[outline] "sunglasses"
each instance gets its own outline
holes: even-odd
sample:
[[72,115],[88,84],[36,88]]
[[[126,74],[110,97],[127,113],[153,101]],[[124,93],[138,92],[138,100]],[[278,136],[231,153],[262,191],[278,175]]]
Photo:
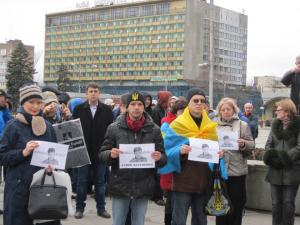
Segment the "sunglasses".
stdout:
[[206,100],[204,99],[193,99],[193,103],[198,104],[199,103],[204,104],[202,103],[206,103]]

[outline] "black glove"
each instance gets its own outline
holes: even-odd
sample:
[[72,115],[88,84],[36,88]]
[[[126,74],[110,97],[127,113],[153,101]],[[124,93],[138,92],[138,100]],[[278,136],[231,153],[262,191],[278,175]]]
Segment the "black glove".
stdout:
[[271,167],[278,169],[282,169],[284,166],[280,158],[279,157],[278,151],[276,150],[268,150],[264,155],[263,160],[265,164]]

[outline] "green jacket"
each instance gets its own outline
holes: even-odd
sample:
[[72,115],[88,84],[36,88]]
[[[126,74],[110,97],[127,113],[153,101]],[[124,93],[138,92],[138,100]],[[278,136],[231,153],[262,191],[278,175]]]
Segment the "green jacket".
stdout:
[[296,116],[291,122],[288,127],[284,131],[282,123],[280,120],[276,119],[273,121],[271,129],[265,148],[267,150],[264,156],[264,160],[265,164],[269,165],[269,168],[266,179],[269,183],[277,185],[296,185],[300,184],[300,124],[300,117]]

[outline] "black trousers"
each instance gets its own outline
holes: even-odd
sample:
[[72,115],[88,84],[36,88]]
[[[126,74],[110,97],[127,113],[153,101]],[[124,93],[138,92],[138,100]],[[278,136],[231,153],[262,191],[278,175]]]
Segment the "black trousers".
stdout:
[[171,225],[172,215],[172,191],[170,190],[164,192],[164,196],[166,197],[165,212],[165,216],[164,219],[165,225]]
[[241,225],[242,223],[242,219],[245,203],[246,205],[246,175],[242,176],[233,176],[229,177],[226,183],[228,194],[233,206],[233,211],[230,215],[224,216],[216,217],[216,225]]

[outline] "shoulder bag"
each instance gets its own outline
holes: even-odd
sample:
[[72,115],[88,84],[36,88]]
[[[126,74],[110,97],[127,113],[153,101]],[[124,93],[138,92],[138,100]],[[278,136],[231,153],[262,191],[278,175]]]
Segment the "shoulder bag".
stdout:
[[53,184],[44,184],[45,180],[46,170],[41,181],[41,185],[34,185],[30,187],[30,192],[29,196],[28,209],[29,216],[33,219],[46,220],[56,220],[63,219],[67,218],[68,214],[67,193],[67,188],[63,186],[56,185],[55,178],[53,173],[51,173],[52,181],[53,179]]

